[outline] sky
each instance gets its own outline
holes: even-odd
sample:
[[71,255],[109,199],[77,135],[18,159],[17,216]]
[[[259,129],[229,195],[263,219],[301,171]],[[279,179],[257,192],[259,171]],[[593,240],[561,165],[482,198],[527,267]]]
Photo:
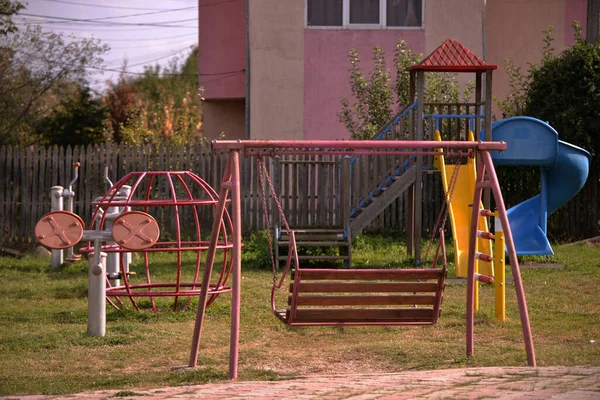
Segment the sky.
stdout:
[[103,71],[90,70],[89,80],[93,88],[100,91],[106,88],[106,80],[116,81],[125,61],[128,65],[127,72],[134,74],[143,72],[144,66],[158,64],[166,66],[173,57],[185,57],[189,55],[192,46],[197,45],[198,39],[198,0],[163,0],[159,1],[139,0],[23,0],[27,8],[21,11],[15,20],[20,25],[24,23],[39,24],[43,29],[74,36],[78,39],[85,38],[95,38],[110,46],[111,50],[104,54]]

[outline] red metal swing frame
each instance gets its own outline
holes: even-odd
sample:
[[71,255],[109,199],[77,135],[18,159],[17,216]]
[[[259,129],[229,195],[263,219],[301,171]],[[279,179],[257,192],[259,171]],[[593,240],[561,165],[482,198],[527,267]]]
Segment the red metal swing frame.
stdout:
[[[536,363],[526,300],[521,277],[520,269],[501,191],[490,153],[490,151],[503,151],[508,148],[505,142],[431,141],[381,141],[327,140],[323,141],[265,140],[212,141],[213,150],[228,150],[228,160],[223,177],[214,219],[192,341],[189,363],[190,368],[197,365],[201,335],[206,309],[208,290],[220,226],[220,221],[225,209],[226,200],[231,196],[233,230],[232,235],[233,246],[232,251],[233,262],[232,277],[232,314],[230,344],[229,377],[234,380],[238,374],[239,335],[241,291],[241,207],[240,156],[267,156],[299,154],[324,155],[356,155],[360,154],[381,155],[442,155],[447,156],[457,151],[465,151],[477,158],[477,176],[473,200],[473,204],[479,204],[484,189],[490,189],[495,198],[500,222],[504,232],[518,302],[523,335],[528,364],[534,367]],[[469,356],[474,354],[474,298],[477,221],[479,217],[478,207],[473,207],[470,230],[466,312],[466,351]]]

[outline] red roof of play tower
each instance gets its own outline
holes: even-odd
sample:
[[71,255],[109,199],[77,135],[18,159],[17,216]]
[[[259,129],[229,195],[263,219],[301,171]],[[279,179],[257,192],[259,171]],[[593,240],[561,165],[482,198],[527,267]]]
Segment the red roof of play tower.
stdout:
[[497,69],[497,65],[488,64],[483,60],[477,56],[467,48],[454,39],[448,39],[443,43],[427,57],[418,64],[412,66],[406,69],[409,70],[435,71],[450,72],[470,72],[485,71]]

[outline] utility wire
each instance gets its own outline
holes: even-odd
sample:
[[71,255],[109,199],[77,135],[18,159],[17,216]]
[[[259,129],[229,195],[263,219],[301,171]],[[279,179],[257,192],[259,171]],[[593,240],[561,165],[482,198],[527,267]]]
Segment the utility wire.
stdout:
[[133,64],[128,64],[127,67],[135,67],[151,63],[157,61],[163,60],[163,59],[175,56],[175,55],[184,51],[190,49],[190,46],[186,46],[186,47],[180,50],[174,52],[170,52],[170,53],[153,59],[135,63]]
[[[183,11],[186,10],[197,9],[197,5],[196,7],[187,7],[175,9],[162,10],[143,13],[128,14],[124,15],[116,16],[100,17],[96,18],[84,19],[76,20],[79,22],[91,22],[107,20],[133,17],[149,15],[160,14],[171,12]],[[47,24],[62,24],[67,23],[66,21],[52,21]],[[52,16],[48,18],[53,18]],[[197,18],[194,19],[197,20]]]
[[[97,24],[105,26],[142,26],[165,27],[174,27],[181,28],[187,26],[173,25],[169,25],[173,23],[196,21],[197,18],[169,21],[165,21],[158,23],[138,23],[116,22],[103,22],[92,20],[79,19],[48,16],[41,15],[37,14],[23,13],[19,13],[18,15],[40,18],[46,18],[55,20],[59,21],[80,22],[87,22],[90,24]],[[196,28],[194,27],[186,27],[189,28]],[[81,25],[86,25],[84,24],[78,24]]]
[[211,79],[202,81],[199,80],[199,84],[205,84],[210,82],[217,81],[223,79],[229,78],[237,75],[245,71],[241,71],[241,72],[229,74],[230,75],[226,75]]
[[[185,34],[183,35],[179,35],[164,37],[155,38],[137,39],[104,39],[95,37],[84,37],[69,35],[66,37],[71,37],[77,39],[90,39],[103,40],[117,42],[126,42],[155,41],[160,42],[169,39],[181,38],[186,37],[197,36],[197,34]],[[119,32],[114,32],[117,33]]]
[[[173,55],[180,53],[193,47],[193,45],[186,45],[186,46],[177,50],[169,50],[165,52],[165,50],[151,54],[146,54],[141,57],[143,58],[152,57],[152,59],[147,61],[147,62],[151,62],[155,59],[153,58],[158,56],[162,58],[162,57],[166,56]],[[113,60],[109,61],[105,61],[104,63],[109,64],[120,63],[124,60]],[[135,61],[135,64],[141,64],[139,65],[146,63],[143,61]],[[131,66],[136,66],[132,64]]]
[[[139,45],[125,46],[111,46],[109,45],[111,51],[114,50],[122,50],[135,49],[139,49],[140,47]],[[179,40],[175,40],[168,42],[162,43],[162,45],[175,44],[179,44],[183,41]],[[195,40],[187,45],[192,46],[193,46],[197,44],[196,40],[194,39]]]
[[125,9],[130,10],[147,11],[160,10],[162,9],[145,8],[131,7],[117,6],[113,6],[94,4],[89,4],[77,2],[68,1],[60,0],[44,0],[42,1],[57,3],[68,4],[82,6],[93,7],[97,8],[118,9]]
[[[175,76],[190,77],[213,76],[218,76],[218,79],[224,78],[236,75],[245,72],[245,69],[234,71],[230,71],[218,73],[200,74],[168,73],[160,73],[161,76]],[[87,66],[86,69],[91,69],[96,70],[100,72],[116,72],[125,74],[130,75],[136,75],[143,76],[147,74],[147,71],[143,72],[124,71],[119,69],[98,67]],[[203,82],[209,82],[213,80],[208,80]],[[152,74],[152,71],[149,72]]]
[[[86,27],[85,24],[81,24],[73,23],[75,24],[68,23],[59,26],[55,25],[50,26],[46,26],[47,22],[42,22],[30,20],[23,19],[15,23],[17,26],[38,25],[42,26],[46,29],[51,30],[55,30],[59,29],[64,32],[87,32],[92,30],[95,32],[111,32],[115,33],[124,32],[136,32],[154,30],[158,29],[155,27],[143,27],[127,28],[119,27],[117,31],[113,28],[102,29],[95,26],[91,26]],[[187,28],[191,26],[189,26],[182,25],[179,27]],[[196,26],[192,26],[192,27],[196,28]]]

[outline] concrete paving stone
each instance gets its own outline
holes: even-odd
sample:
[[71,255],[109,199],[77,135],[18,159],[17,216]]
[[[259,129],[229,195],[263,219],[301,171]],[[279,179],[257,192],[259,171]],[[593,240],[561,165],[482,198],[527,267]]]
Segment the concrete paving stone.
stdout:
[[[205,399],[209,400],[230,399],[240,400],[251,399],[341,399],[365,400],[408,399],[482,399],[487,398],[532,400],[549,398],[565,400],[578,399],[600,399],[600,367],[542,367],[538,368],[516,367],[492,367],[429,371],[408,371],[390,374],[336,375],[299,378],[292,381],[244,382],[226,382],[192,386],[183,386],[152,389],[129,389],[140,395],[122,399],[144,400],[183,399]],[[25,395],[2,397],[0,399],[45,400],[88,399],[93,400],[115,399],[119,390],[104,390],[63,396]]]

